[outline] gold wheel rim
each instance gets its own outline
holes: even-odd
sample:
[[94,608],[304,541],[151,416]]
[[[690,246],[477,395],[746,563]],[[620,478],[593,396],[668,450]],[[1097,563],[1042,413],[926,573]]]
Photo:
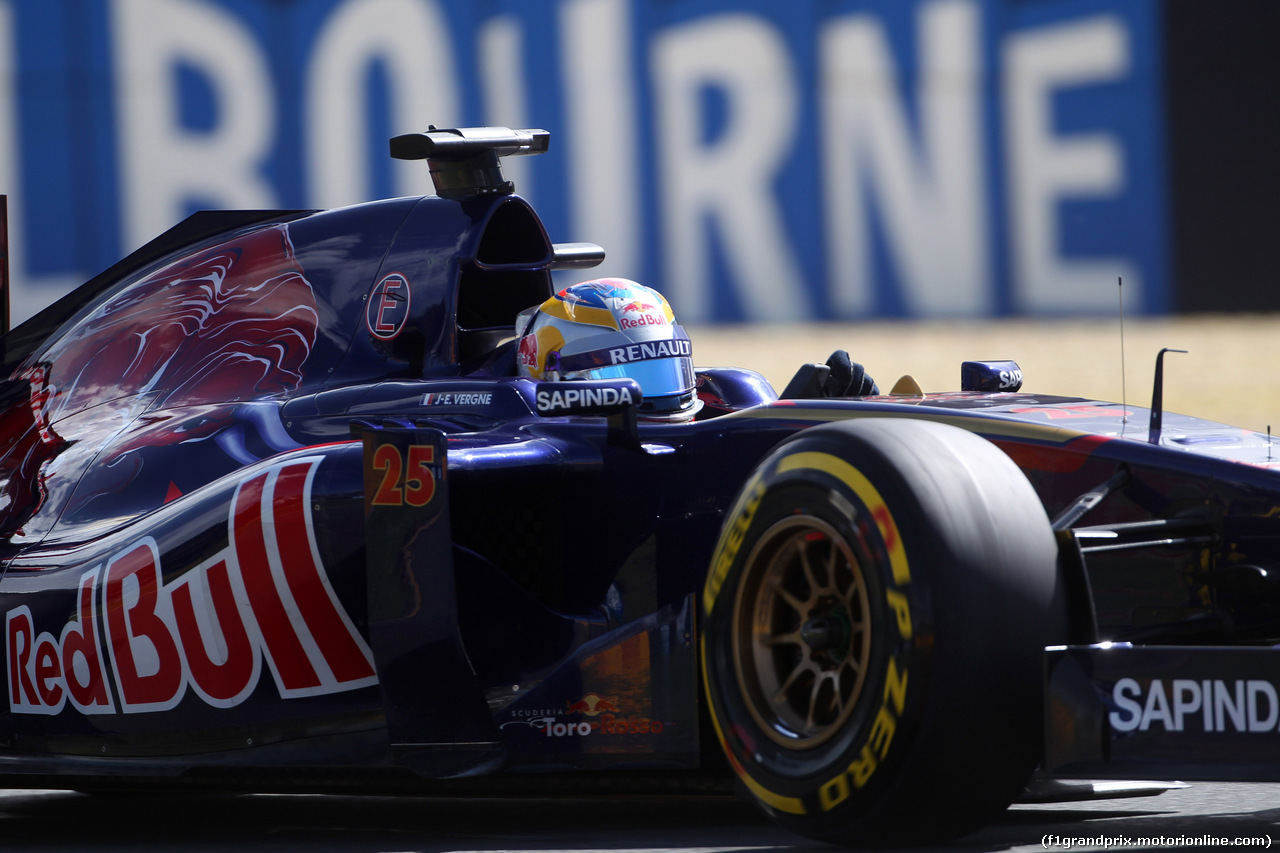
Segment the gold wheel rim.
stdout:
[[813,515],[797,514],[778,521],[763,534],[747,558],[733,613],[733,659],[741,693],[758,727],[774,742],[792,749],[808,749],[823,745],[839,733],[852,715],[864,688],[870,657],[873,630],[863,567],[845,538],[829,524]]

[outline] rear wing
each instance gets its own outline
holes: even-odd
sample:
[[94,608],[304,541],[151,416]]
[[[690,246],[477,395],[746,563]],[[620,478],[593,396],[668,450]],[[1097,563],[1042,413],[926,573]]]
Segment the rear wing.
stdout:
[[[506,195],[514,193],[514,184],[504,177],[500,161],[502,157],[545,153],[549,146],[550,132],[540,129],[513,129],[505,127],[438,128],[432,124],[426,132],[404,134],[390,138],[390,156],[402,160],[427,160],[436,195],[445,198]],[[604,249],[592,243],[558,243],[553,245],[552,269],[584,269],[599,265],[605,258]]]
[[540,154],[548,150],[550,133],[540,129],[514,130],[505,127],[437,128],[433,125],[425,132],[400,135],[390,139],[390,153],[393,158],[405,160],[427,160],[437,195],[444,197],[509,194],[515,191],[513,185],[503,177],[499,159],[504,156]]

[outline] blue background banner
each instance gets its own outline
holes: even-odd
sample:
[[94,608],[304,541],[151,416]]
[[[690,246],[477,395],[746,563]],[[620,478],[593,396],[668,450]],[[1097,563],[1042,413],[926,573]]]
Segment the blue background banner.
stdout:
[[1162,6],[1152,0],[803,0],[784,4],[746,0],[474,0],[0,0],[0,191],[10,194],[15,317],[21,318],[199,208],[315,208],[431,191],[424,164],[390,161],[387,137],[426,128],[491,124],[548,129],[552,135],[548,154],[508,160],[508,174],[539,209],[554,240],[598,242],[610,253],[601,273],[632,277],[662,289],[685,322],[1108,314],[1115,311],[1117,279],[1124,277],[1126,310],[1158,314],[1172,309]]

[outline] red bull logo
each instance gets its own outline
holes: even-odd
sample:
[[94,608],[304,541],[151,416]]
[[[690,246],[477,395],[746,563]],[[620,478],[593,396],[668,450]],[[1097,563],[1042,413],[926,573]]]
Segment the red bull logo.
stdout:
[[669,324],[664,312],[655,303],[638,300],[633,300],[622,305],[617,311],[617,322],[620,329],[639,328],[649,326],[665,326]]
[[141,538],[79,578],[75,612],[57,634],[37,630],[31,610],[25,605],[7,612],[5,629],[9,709],[16,714],[59,714],[68,703],[82,714],[143,713],[174,709],[190,691],[211,707],[229,708],[240,704],[256,689],[265,666],[282,698],[290,699],[352,690],[377,683],[372,654],[335,595],[318,554],[309,510],[312,481],[321,458],[312,457],[279,464],[240,483],[229,511],[227,547],[165,584],[157,542],[149,537]]
[[587,725],[599,734],[612,735],[660,734],[666,726],[662,720],[639,717],[624,717],[618,716],[620,709],[616,701],[601,697],[594,693],[588,693],[579,700],[567,704],[567,712],[571,714],[582,714],[599,719],[590,723],[582,722],[579,726]]
[[519,339],[517,355],[518,364],[531,370],[539,370],[538,347],[538,342],[536,334],[529,334]]
[[618,712],[618,705],[612,700],[603,698],[594,693],[589,693],[579,700],[568,703],[567,712],[571,714],[583,714],[593,717],[606,712]]
[[627,316],[622,316],[618,318],[618,324],[621,329],[637,328],[649,326],[664,326],[668,325],[668,321],[664,315],[650,312],[641,314],[635,317]]

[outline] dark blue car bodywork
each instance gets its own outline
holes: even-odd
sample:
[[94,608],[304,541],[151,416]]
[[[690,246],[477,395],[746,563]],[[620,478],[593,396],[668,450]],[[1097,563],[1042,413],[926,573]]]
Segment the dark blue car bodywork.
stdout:
[[[711,436],[699,427],[612,426],[607,416],[538,415],[534,382],[515,378],[509,339],[516,312],[552,295],[550,269],[564,263],[524,199],[504,196],[398,199],[327,212],[198,214],[5,338],[11,400],[3,581],[9,675],[3,763],[17,772],[169,775],[202,767],[306,765],[410,767],[432,777],[520,765],[690,767],[700,763],[692,603],[724,506],[771,438]],[[386,473],[364,447],[399,442],[405,464],[418,465],[411,448],[433,448],[431,499],[386,507],[372,499]],[[288,274],[314,297],[314,323],[278,319],[294,302],[203,296],[221,254],[232,256],[217,287],[255,293]],[[720,371],[706,377],[726,408],[773,399],[772,389],[756,374]],[[121,325],[105,320],[177,286],[202,294]],[[137,340],[168,324],[182,327],[178,353],[153,358]],[[366,308],[392,273],[412,286],[408,307]],[[204,372],[210,362],[232,375],[249,363],[249,383],[228,383]],[[737,448],[729,466],[697,450],[708,443]],[[288,261],[254,247],[264,235],[287,246]],[[212,323],[244,325],[235,336],[205,334]],[[308,338],[298,365],[290,363],[290,338]],[[272,533],[301,513],[292,539]],[[254,590],[252,576],[274,571],[276,580]],[[253,394],[260,375],[278,391]],[[378,336],[379,319],[399,334]],[[117,376],[107,388],[92,373]]]
[[759,374],[728,368],[699,371],[703,413],[690,424],[646,424],[613,399],[639,390],[625,380],[592,384],[593,400],[553,399],[546,386],[515,376],[510,339],[516,313],[552,295],[552,269],[591,265],[591,249],[553,244],[527,201],[508,192],[446,186],[440,195],[375,202],[331,211],[198,214],[5,337],[0,508],[0,610],[5,614],[6,702],[0,708],[0,773],[12,785],[121,779],[326,789],[525,770],[691,769],[723,766],[710,731],[702,727],[697,613],[710,558],[728,510],[759,461],[782,440],[814,424],[871,417],[935,420],[979,434],[1005,451],[1027,475],[1057,527],[1070,603],[1070,637],[1048,655],[1047,769],[1068,774],[1276,778],[1278,596],[1280,483],[1267,436],[1138,407],[975,387],[951,394],[781,400]]

